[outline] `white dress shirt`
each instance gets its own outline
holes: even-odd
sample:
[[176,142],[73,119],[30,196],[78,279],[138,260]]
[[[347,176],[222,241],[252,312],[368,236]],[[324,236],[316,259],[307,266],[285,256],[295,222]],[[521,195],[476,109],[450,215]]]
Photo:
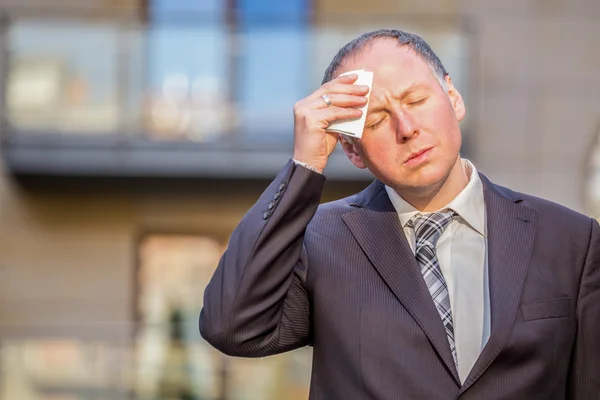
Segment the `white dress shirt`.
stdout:
[[[450,209],[458,214],[441,235],[436,247],[439,263],[448,287],[453,320],[459,377],[463,384],[490,335],[490,311],[487,252],[487,236],[483,187],[480,177],[472,163],[463,159],[463,167],[470,176],[467,186],[448,204],[438,211]],[[397,212],[406,237],[414,254],[416,241],[414,229],[407,224],[412,217],[421,213],[407,202],[391,188],[387,186],[385,188],[391,201]]]

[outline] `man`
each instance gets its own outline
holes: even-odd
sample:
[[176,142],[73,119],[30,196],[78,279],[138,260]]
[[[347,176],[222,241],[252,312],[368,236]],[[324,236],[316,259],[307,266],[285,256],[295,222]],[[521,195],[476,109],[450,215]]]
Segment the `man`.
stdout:
[[[233,356],[262,357],[310,345],[314,347],[310,398],[323,400],[470,399],[600,399],[600,228],[596,221],[555,204],[493,184],[458,154],[461,144],[459,121],[466,115],[463,100],[436,55],[420,37],[399,31],[383,30],[362,35],[340,50],[325,74],[324,85],[295,106],[295,154],[236,229],[206,292],[199,325],[203,337],[220,351]],[[333,121],[360,117],[368,88],[353,84],[357,76],[338,76],[358,68],[375,72],[365,129],[361,139],[341,139],[343,149],[356,167],[369,169],[377,179],[366,190],[351,197],[319,206],[324,180],[322,173],[339,137],[324,130]]]

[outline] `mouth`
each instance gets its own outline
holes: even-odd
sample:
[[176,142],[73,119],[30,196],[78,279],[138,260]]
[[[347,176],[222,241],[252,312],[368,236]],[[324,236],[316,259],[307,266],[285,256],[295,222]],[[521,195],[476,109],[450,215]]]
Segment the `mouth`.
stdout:
[[433,147],[429,147],[431,148],[426,148],[419,151],[411,154],[405,162],[404,164],[408,166],[414,166],[419,164],[427,160],[430,154]]

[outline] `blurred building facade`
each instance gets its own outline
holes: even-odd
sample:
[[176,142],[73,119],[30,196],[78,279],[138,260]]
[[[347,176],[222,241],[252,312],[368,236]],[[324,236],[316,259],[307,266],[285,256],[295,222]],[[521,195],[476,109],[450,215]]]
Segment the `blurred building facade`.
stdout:
[[[242,360],[219,356],[197,335],[197,319],[205,286],[235,225],[292,153],[292,105],[318,86],[323,72],[338,47],[362,32],[383,27],[409,30],[423,35],[442,59],[466,101],[468,118],[464,121],[464,154],[494,181],[518,190],[542,196],[595,216],[600,215],[600,149],[597,138],[600,121],[600,24],[600,3],[594,0],[546,1],[437,0],[415,1],[267,0],[78,0],[1,0],[0,115],[3,162],[0,171],[0,399],[84,399],[94,395],[105,399],[306,399],[310,367],[310,349],[263,360]],[[356,170],[338,150],[328,167],[326,201],[354,192],[370,183],[370,175]]]

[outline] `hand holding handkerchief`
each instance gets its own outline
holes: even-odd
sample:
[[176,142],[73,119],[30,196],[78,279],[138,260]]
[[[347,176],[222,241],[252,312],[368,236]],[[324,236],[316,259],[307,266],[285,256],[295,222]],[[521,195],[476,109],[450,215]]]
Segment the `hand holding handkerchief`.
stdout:
[[369,87],[369,92],[366,96],[367,98],[367,102],[360,110],[364,111],[361,117],[357,119],[343,120],[331,123],[326,130],[328,132],[333,132],[343,134],[352,137],[361,138],[364,128],[368,109],[370,92],[372,87],[373,77],[373,72],[361,70],[354,71],[350,71],[340,75],[357,74],[359,78],[353,83],[356,85],[364,85]]

